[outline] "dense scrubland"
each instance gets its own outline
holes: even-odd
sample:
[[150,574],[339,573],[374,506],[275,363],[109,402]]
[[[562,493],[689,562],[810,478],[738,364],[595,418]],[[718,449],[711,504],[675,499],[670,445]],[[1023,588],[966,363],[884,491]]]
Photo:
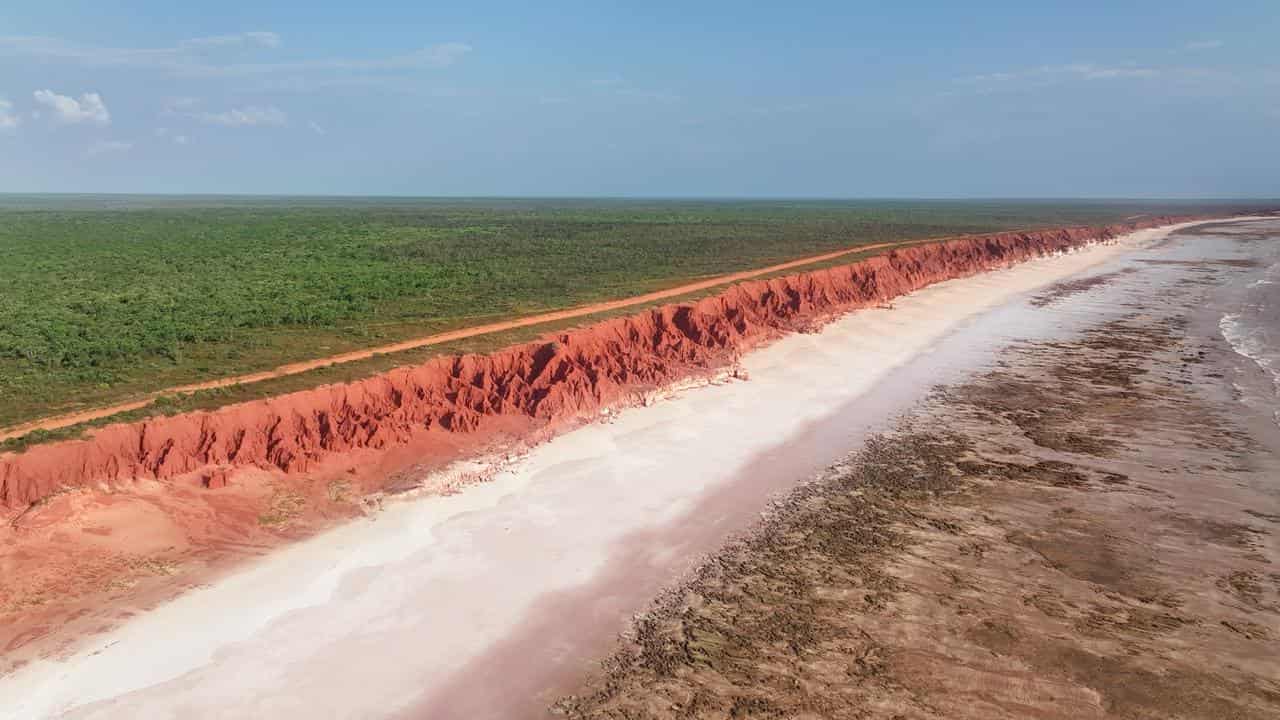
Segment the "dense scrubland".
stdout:
[[240,373],[507,316],[516,316],[648,291],[690,280],[860,244],[995,230],[1113,222],[1144,214],[1244,211],[1248,206],[1219,203],[961,202],[458,200],[72,196],[8,196],[0,199],[0,425],[124,398],[178,384]]

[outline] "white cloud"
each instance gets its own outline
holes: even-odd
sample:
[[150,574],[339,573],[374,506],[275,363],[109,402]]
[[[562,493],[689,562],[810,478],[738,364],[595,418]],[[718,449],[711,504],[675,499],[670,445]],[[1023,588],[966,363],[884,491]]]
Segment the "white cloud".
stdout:
[[1078,71],[1078,74],[1086,79],[1141,78],[1157,77],[1161,73],[1154,68],[1132,67],[1104,67],[1084,66],[1084,68]]
[[6,99],[0,97],[0,132],[11,131],[17,128],[21,122],[21,118],[16,114],[12,112],[13,108],[13,104]]
[[674,103],[680,101],[681,97],[673,93],[662,91],[653,91],[630,88],[625,88],[616,91],[616,95],[620,97],[635,100],[660,103]]
[[366,72],[442,68],[451,66],[472,50],[471,46],[463,43],[444,43],[425,47],[405,54],[380,58],[362,59],[332,58],[273,63],[253,63],[218,65],[190,65],[178,70],[178,74],[194,76],[246,76],[282,73],[298,73],[331,71]]
[[247,41],[251,42],[263,47],[272,48],[277,48],[282,44],[280,36],[276,33],[267,31],[256,31],[252,32],[247,32],[243,34]]
[[45,61],[66,61],[95,67],[120,66],[159,70],[182,76],[237,76],[334,71],[365,72],[443,68],[453,65],[473,50],[469,44],[458,42],[447,42],[430,45],[402,54],[364,59],[342,58],[319,58],[286,62],[240,63],[214,62],[207,56],[227,47],[277,48],[281,38],[274,32],[260,31],[189,39],[170,47],[148,48],[120,48],[74,44],[60,38],[43,36],[0,36],[0,56],[32,57]]
[[201,104],[201,100],[193,97],[172,97],[165,100],[161,107],[160,115],[163,117],[194,117],[196,108]]
[[633,86],[623,76],[616,74],[611,74],[591,79],[590,83],[599,93],[612,95],[616,97],[634,101],[668,104],[678,102],[682,99],[679,95],[670,92],[659,90],[651,90]]
[[264,31],[254,31],[223,35],[194,38],[182,41],[178,47],[183,48],[210,48],[234,46],[254,46],[266,48],[277,48],[282,44],[280,35],[274,32]]
[[956,82],[991,90],[1025,85],[1046,85],[1070,79],[1093,80],[1153,78],[1160,75],[1161,71],[1154,68],[1130,65],[1102,66],[1091,63],[1075,63],[1062,65],[1047,65],[1021,70],[989,73],[960,78]]
[[959,79],[960,82],[975,84],[982,84],[1006,82],[1017,79],[1023,75],[1010,72],[996,72],[971,76]]
[[279,109],[271,106],[263,107],[253,106],[233,109],[222,112],[201,112],[194,115],[200,122],[231,127],[272,126],[280,127],[287,124],[287,115]]
[[133,147],[132,143],[120,141],[101,141],[93,143],[86,151],[85,155],[90,158],[106,154],[111,154],[127,152]]
[[[282,127],[288,125],[288,116],[284,111],[274,106],[263,106],[253,105],[220,111],[204,110],[201,99],[189,97],[180,97],[166,100],[160,113],[162,117],[191,119],[204,124],[238,128],[243,127]],[[169,128],[158,128],[156,134],[162,136],[171,135]]]
[[174,144],[183,145],[188,144],[188,137],[183,134],[173,134],[170,129],[166,127],[159,127],[154,130],[154,135],[159,138],[170,138]]
[[110,114],[101,96],[91,92],[82,94],[79,99],[57,94],[48,89],[33,92],[35,101],[52,109],[56,122],[64,124],[90,123],[103,126],[110,125]]
[[1193,51],[1217,49],[1224,46],[1224,42],[1220,40],[1198,40],[1186,43],[1184,49]]
[[322,136],[326,134],[326,130],[313,120],[308,123],[308,127],[315,133]]
[[789,103],[791,104],[773,105],[769,105],[750,108],[749,112],[756,115],[769,116],[793,114],[808,112],[815,109],[812,105],[807,103]]

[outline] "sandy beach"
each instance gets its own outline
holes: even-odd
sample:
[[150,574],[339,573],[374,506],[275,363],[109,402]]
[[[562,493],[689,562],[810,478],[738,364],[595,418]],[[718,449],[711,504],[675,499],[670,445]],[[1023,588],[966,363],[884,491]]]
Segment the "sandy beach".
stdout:
[[[1280,696],[1276,619],[1276,539],[1275,439],[1262,421],[1241,411],[1222,372],[1232,351],[1202,311],[1212,290],[1246,267],[1244,254],[1207,261],[1169,228],[928,288],[881,308],[852,313],[814,334],[790,335],[742,359],[740,373],[614,414],[543,444],[456,495],[390,501],[378,512],[267,555],[238,572],[139,615],[60,658],[37,659],[0,678],[0,717],[170,718],[227,717],[542,717],[550,706],[577,717],[718,717],[737,708],[835,717],[854,701],[887,717],[1071,716],[1066,709],[1129,708],[1134,713],[1192,707],[1264,718]],[[919,469],[892,491],[831,520],[865,527],[837,559],[828,545],[780,545],[781,530],[834,497],[827,488],[865,492],[876,463]],[[809,578],[785,603],[744,589],[752,563]],[[744,625],[748,610],[776,613],[782,605],[811,608],[824,627]],[[1103,674],[1133,678],[1141,697],[1098,683]],[[761,512],[815,474],[820,478],[775,509],[761,529]],[[706,655],[667,655],[691,637],[702,638]],[[847,454],[885,431],[880,456]],[[734,616],[735,634],[698,635]],[[815,585],[812,574],[823,562],[841,571]],[[673,587],[637,626],[631,618]],[[722,551],[726,537],[758,538]],[[769,658],[748,672],[741,658]],[[487,474],[480,461],[457,470]]]

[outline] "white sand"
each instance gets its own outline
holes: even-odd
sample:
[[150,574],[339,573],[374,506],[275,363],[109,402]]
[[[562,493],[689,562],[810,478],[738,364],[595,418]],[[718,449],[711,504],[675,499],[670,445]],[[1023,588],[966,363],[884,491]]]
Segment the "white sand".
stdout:
[[[627,615],[642,608],[658,586],[670,581],[758,512],[768,491],[784,489],[853,445],[847,436],[817,451],[787,454],[887,376],[972,318],[1015,297],[1088,268],[1169,232],[1139,232],[1116,245],[1099,246],[973,278],[943,283],[897,301],[895,309],[855,312],[816,335],[791,336],[744,359],[752,380],[702,388],[554,439],[490,481],[455,496],[394,503],[383,512],[274,553],[216,585],[187,594],[99,638],[94,646],[64,661],[34,663],[0,680],[0,717],[18,719],[67,716],[92,718],[383,717],[411,707],[431,707],[431,717],[475,717],[491,710],[505,717],[558,673],[576,673],[612,640]],[[452,701],[469,676],[454,672],[473,660],[475,677],[484,677],[486,661],[504,666],[493,700],[469,711]],[[687,514],[700,503],[741,485],[749,501],[727,504],[722,512]],[[498,652],[514,633],[525,633],[537,657]],[[768,466],[776,480],[751,484],[752,473]],[[503,710],[502,684],[518,696]]]

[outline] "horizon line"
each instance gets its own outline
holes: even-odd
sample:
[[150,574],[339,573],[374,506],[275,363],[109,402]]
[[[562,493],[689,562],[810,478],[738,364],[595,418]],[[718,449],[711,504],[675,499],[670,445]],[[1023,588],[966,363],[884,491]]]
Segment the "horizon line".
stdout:
[[616,195],[535,194],[523,195],[497,194],[440,194],[362,194],[334,193],[178,192],[44,191],[0,191],[0,197],[152,197],[185,198],[281,198],[427,200],[650,200],[785,201],[805,200],[818,201],[1102,201],[1110,202],[1141,201],[1191,202],[1196,201],[1280,201],[1280,195],[1063,195],[888,195],[669,195],[622,194]]

